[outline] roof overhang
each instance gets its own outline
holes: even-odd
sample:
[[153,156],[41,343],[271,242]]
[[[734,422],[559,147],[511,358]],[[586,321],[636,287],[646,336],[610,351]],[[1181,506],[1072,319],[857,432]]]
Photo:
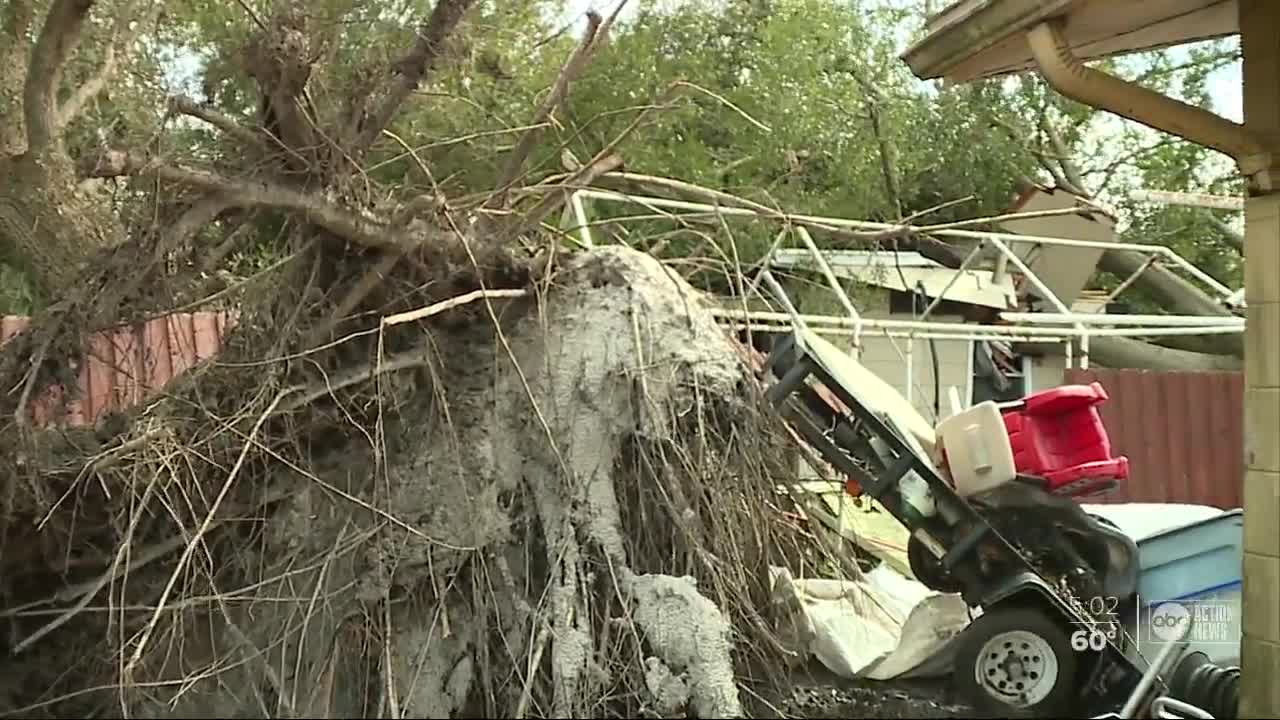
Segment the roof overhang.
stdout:
[[1063,18],[1062,33],[1079,59],[1088,60],[1229,36],[1239,32],[1237,0],[959,0],[928,21],[925,37],[907,50],[902,57],[915,75],[923,79],[943,78],[952,83],[965,83],[981,78],[1023,72],[1035,68],[1025,37],[1026,31],[1051,18]]

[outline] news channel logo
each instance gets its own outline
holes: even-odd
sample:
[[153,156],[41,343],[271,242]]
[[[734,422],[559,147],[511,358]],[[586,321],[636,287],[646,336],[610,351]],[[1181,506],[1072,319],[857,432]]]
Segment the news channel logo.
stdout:
[[1206,601],[1165,601],[1152,606],[1143,623],[1139,623],[1139,633],[1145,632],[1145,637],[1139,636],[1139,640],[1159,642],[1171,642],[1182,639],[1198,644],[1234,644],[1239,642],[1238,609],[1225,602]]

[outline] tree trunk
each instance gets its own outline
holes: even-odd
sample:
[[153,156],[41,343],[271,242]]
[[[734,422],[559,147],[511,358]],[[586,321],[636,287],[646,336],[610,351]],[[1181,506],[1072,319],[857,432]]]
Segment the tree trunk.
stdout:
[[[1175,314],[1235,317],[1230,311],[1194,285],[1177,274],[1165,268],[1153,265],[1147,269],[1134,284],[1154,295],[1166,309]],[[1180,336],[1176,343],[1179,347],[1192,353],[1229,354],[1242,359],[1244,351],[1242,337],[1237,335],[1221,335],[1209,337]],[[1099,263],[1099,268],[1123,280],[1139,269],[1147,261],[1142,253],[1111,250],[1105,253]]]
[[1178,349],[1162,347],[1129,338],[1109,337],[1099,337],[1090,340],[1090,359],[1093,364],[1109,368],[1120,369],[1175,370],[1200,371],[1218,371],[1241,370],[1242,364],[1240,358],[1230,355],[1199,353]]

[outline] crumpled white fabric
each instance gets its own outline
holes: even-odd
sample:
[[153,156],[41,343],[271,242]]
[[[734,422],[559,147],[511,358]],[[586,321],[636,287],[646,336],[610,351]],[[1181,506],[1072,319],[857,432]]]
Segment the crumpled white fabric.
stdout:
[[879,680],[946,674],[949,670],[948,645],[970,622],[968,608],[958,595],[938,593],[882,564],[858,580],[797,579],[785,568],[771,567],[775,602],[784,609],[797,633],[797,651],[807,651],[832,672],[843,677]]

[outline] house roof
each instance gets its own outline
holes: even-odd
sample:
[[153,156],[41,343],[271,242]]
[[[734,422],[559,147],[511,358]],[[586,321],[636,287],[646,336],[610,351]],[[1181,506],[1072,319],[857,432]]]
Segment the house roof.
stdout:
[[1227,36],[1239,33],[1237,0],[959,0],[931,18],[926,28],[926,36],[907,50],[902,57],[914,74],[923,79],[945,78],[948,82],[963,83],[982,78],[1026,71],[1034,66],[1024,33],[1044,21],[1054,18],[1064,18],[1062,33],[1078,59],[1087,60]]
[[[1007,310],[1018,305],[1015,285],[1008,274],[998,280],[990,270],[966,270],[962,272],[945,267],[912,251],[877,250],[873,251],[838,251],[825,254],[834,275],[857,280],[862,283],[895,291],[912,293],[921,285],[927,298],[935,298],[942,294],[947,301]],[[814,268],[815,264],[808,249],[778,249],[770,260],[776,267],[799,268]]]

